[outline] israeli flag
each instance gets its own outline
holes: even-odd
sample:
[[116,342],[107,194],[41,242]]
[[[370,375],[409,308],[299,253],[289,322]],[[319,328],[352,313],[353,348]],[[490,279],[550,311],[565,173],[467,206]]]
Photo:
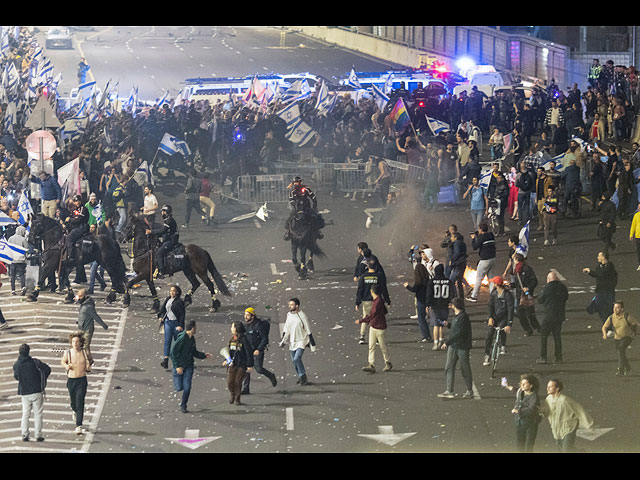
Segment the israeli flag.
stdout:
[[89,81],[78,86],[78,95],[86,101],[87,100],[92,98],[96,87],[96,81]]
[[492,168],[490,167],[483,167],[481,171],[481,173],[479,181],[479,185],[485,188],[488,188],[490,183],[492,172]]
[[20,197],[17,207],[20,216],[19,220],[20,224],[24,225],[28,221],[29,215],[33,215],[33,210],[28,198],[27,199],[26,191],[23,191]]
[[103,212],[101,202],[97,204],[92,208],[92,214],[98,223],[102,223],[103,221]]
[[0,228],[11,225],[14,225],[18,223],[10,217],[4,213],[5,212],[0,211]]
[[556,164],[555,171],[559,172],[563,172],[565,167],[565,162],[566,153],[561,154],[542,162],[540,165],[544,167],[545,170],[551,170],[550,162],[555,162]]
[[285,136],[288,140],[300,147],[307,143],[311,139],[315,133],[307,123],[301,120],[294,127],[289,129]]
[[519,233],[519,244],[516,248],[516,253],[520,253],[526,258],[528,254],[529,244],[529,233],[530,221],[528,221],[526,225],[523,227]]
[[372,86],[373,96],[376,103],[380,111],[383,111],[385,107],[389,100],[389,97],[378,87],[374,84]]
[[12,244],[7,241],[3,239],[0,242],[0,261],[1,261],[7,264],[11,264],[16,260],[23,260],[27,252],[27,249],[14,244]]
[[298,104],[294,102],[275,114],[286,122],[287,128],[291,128],[293,125],[297,125],[301,120],[301,116]]
[[142,184],[146,183],[148,184],[155,185],[152,169],[153,165],[149,165],[145,159],[136,170],[136,180],[140,178]]
[[580,147],[582,152],[583,151],[584,151],[588,144],[582,139],[578,137],[573,136],[570,140],[576,142]]
[[442,132],[446,132],[450,131],[450,126],[446,123],[436,119],[429,117],[425,115],[428,125],[432,132],[435,137]]
[[158,149],[169,155],[173,155],[177,153],[182,153],[185,157],[190,156],[191,152],[186,142],[175,137],[169,134],[170,133],[165,133],[161,142]]
[[165,103],[169,104],[168,95],[168,90],[166,90],[162,97],[156,100],[156,104],[159,108],[160,107]]
[[281,101],[285,103],[291,101],[295,101],[309,97],[311,94],[310,88],[306,79],[298,80],[291,85],[282,95]]
[[351,86],[356,88],[361,89],[362,87],[356,74],[354,67],[353,66],[349,76],[347,84]]
[[385,81],[384,85],[383,90],[385,94],[389,94],[393,89],[393,74],[391,73],[390,72]]

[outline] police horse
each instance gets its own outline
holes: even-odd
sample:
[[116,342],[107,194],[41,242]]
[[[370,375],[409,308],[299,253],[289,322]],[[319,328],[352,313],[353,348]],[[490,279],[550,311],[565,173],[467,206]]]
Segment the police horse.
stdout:
[[[302,280],[306,279],[309,273],[313,273],[314,269],[313,256],[325,257],[325,255],[317,243],[319,230],[324,227],[324,221],[320,215],[312,212],[312,209],[305,205],[304,200],[299,198],[293,202],[293,211],[285,224],[285,240],[289,240],[291,245],[293,263],[298,274],[298,278]],[[298,251],[300,254],[300,264],[298,261]],[[307,262],[307,253],[309,253],[309,259]]]
[[[178,243],[167,255],[165,265],[167,272],[162,272],[170,275],[182,271],[187,279],[191,284],[191,288],[185,296],[184,300],[187,305],[191,304],[193,295],[201,284],[197,277],[201,279],[210,291],[212,300],[210,311],[216,312],[221,304],[216,295],[215,285],[224,296],[232,296],[222,276],[215,266],[209,253],[199,246],[192,244],[185,245]],[[157,241],[155,237],[146,234],[146,230],[151,230],[152,226],[144,216],[133,214],[130,219],[125,230],[125,239],[133,243],[132,253],[133,269],[137,275],[127,283],[127,288],[144,280],[147,284],[153,299],[153,311],[159,311],[160,305],[154,281],[154,271],[157,263],[154,258]],[[212,275],[214,283],[209,279],[208,272]]]
[[117,293],[124,294],[123,303],[125,307],[130,305],[130,297],[126,283],[126,267],[123,261],[119,245],[111,235],[103,233],[96,235],[87,234],[76,242],[76,253],[75,258],[68,258],[65,254],[65,234],[62,226],[58,221],[39,212],[31,220],[28,242],[38,247],[43,243],[38,281],[33,292],[27,296],[27,301],[36,302],[44,281],[52,272],[58,272],[59,288],[60,293],[66,288],[67,292],[64,303],[72,303],[74,299],[74,294],[69,281],[69,274],[75,268],[84,266],[95,261],[107,271],[111,280],[111,290],[104,302],[111,304],[115,301]]

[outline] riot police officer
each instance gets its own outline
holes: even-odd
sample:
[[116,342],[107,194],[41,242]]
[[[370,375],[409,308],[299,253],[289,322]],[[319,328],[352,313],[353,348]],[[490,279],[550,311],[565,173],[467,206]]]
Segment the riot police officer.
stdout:
[[164,273],[165,267],[165,255],[169,252],[177,245],[179,239],[178,228],[177,224],[172,215],[172,207],[166,203],[161,210],[162,220],[162,224],[154,230],[147,230],[147,234],[151,234],[159,236],[161,240],[161,246],[156,250],[157,265],[159,273],[158,277],[161,278]]
[[89,213],[87,207],[83,205],[81,195],[75,195],[73,198],[73,208],[70,212],[70,215],[62,222],[68,232],[65,241],[65,246],[68,259],[75,259],[75,243],[81,238],[89,232]]

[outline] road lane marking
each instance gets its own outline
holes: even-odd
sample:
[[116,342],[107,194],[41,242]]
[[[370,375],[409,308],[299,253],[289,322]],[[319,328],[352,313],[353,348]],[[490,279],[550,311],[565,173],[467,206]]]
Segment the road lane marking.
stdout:
[[289,407],[290,408],[286,408],[285,412],[286,416],[286,430],[291,431],[295,430],[294,429],[294,421],[293,408]]

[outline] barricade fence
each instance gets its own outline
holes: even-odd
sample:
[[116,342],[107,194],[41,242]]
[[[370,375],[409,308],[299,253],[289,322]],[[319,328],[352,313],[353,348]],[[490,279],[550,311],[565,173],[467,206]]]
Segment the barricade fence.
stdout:
[[[379,174],[378,165],[370,163],[333,163],[319,160],[327,159],[314,159],[309,162],[288,162],[280,161],[270,164],[269,169],[270,174],[262,175],[243,175],[238,177],[236,188],[237,200],[244,202],[254,203],[275,202],[288,202],[289,186],[296,176],[300,176],[305,184],[312,188],[316,192],[322,192],[352,194],[354,199],[357,193],[365,194],[375,192],[375,180]],[[424,168],[392,160],[385,160],[390,169],[393,184],[417,183],[424,181],[425,175]]]

